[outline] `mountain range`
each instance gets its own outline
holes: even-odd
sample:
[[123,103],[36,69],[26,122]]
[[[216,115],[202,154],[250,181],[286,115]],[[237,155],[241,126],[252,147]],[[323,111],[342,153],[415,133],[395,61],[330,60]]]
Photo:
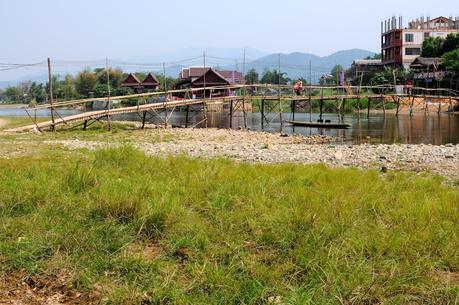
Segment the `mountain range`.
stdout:
[[[287,76],[293,79],[301,77],[308,78],[309,76],[309,62],[311,65],[311,77],[314,83],[321,75],[330,73],[334,66],[338,64],[345,68],[349,68],[355,59],[360,59],[375,55],[374,52],[358,49],[350,49],[336,52],[328,56],[318,56],[313,54],[296,52],[288,54],[280,54],[280,71],[287,74]],[[255,68],[260,75],[261,75],[265,69],[278,69],[279,63],[279,54],[271,54],[260,58],[247,64],[247,69]]]
[[[350,67],[354,59],[360,59],[376,54],[373,52],[360,49],[342,50],[327,56],[320,56],[308,53],[295,52],[288,54],[270,54],[251,48],[246,48],[246,61],[245,70],[255,69],[261,75],[265,69],[278,69],[280,56],[280,70],[289,77],[293,79],[301,77],[308,79],[309,75],[309,63],[311,63],[311,77],[313,82],[316,82],[321,75],[330,73],[334,65],[338,64],[346,68]],[[193,47],[180,50],[174,53],[133,57],[116,60],[124,71],[129,72],[144,71],[162,73],[161,65],[157,63],[165,62],[169,63],[167,67],[166,74],[172,77],[177,77],[182,69],[189,66],[203,66],[203,50],[206,50],[206,65],[226,70],[237,70],[241,72],[243,71],[242,59],[244,51],[236,48],[232,49],[212,48]],[[12,73],[10,79],[0,81],[0,89],[26,81],[47,82],[47,74],[42,72],[38,74],[27,74],[18,76]],[[74,75],[80,70],[87,67],[86,66],[67,68],[60,68],[55,72],[62,76],[68,73]],[[139,66],[120,63],[153,63],[149,69],[147,66],[137,65]],[[96,67],[89,66],[91,69]],[[180,62],[185,59],[186,61]]]

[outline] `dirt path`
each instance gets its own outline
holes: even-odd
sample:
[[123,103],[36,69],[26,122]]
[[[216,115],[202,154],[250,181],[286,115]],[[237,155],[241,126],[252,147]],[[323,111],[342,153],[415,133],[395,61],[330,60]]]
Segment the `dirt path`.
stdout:
[[1,128],[7,125],[8,121],[8,120],[0,118],[0,128]]

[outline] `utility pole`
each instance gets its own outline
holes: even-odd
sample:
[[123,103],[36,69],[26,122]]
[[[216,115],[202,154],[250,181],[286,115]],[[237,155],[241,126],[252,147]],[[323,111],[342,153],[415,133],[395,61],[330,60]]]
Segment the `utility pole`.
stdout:
[[206,70],[205,72],[206,64],[206,54],[204,50],[203,53],[203,67],[204,73],[203,77],[204,87],[204,100],[206,96]]
[[51,128],[54,132],[55,128],[54,109],[53,103],[54,105],[53,93],[52,78],[51,65],[51,61],[49,57],[48,57],[47,61],[48,65],[48,69],[49,87],[50,106],[51,112],[51,117],[52,123]]
[[312,71],[311,60],[309,60],[309,114],[310,122],[312,122],[312,102],[311,98],[312,92]]
[[164,105],[164,110],[165,116],[164,120],[165,124],[165,128],[167,128],[168,114],[166,105],[167,99],[167,85],[166,74],[165,63],[163,63],[163,72],[164,90],[165,94]]
[[279,52],[278,57],[278,89],[279,107],[280,125],[280,131],[282,134],[284,125],[283,116],[283,108],[281,96],[281,55]]
[[[247,128],[247,121],[246,106],[245,102],[246,98],[246,88],[244,85],[243,94],[243,108],[244,124],[244,128]],[[243,60],[243,76],[245,79],[245,75],[246,59],[246,50],[244,47]]]
[[110,98],[111,98],[110,79],[110,74],[108,64],[108,57],[106,57],[106,67],[107,85],[108,94],[107,103],[107,112],[108,130],[111,131],[112,129],[112,127],[110,113],[111,104]]
[[163,63],[163,70],[164,86],[164,90],[166,93],[168,89],[167,87],[167,83],[166,72],[165,63]]
[[204,113],[206,128],[208,127],[207,111],[206,96],[206,74],[207,72],[205,68],[206,68],[206,54],[204,50],[203,52],[203,59],[204,73],[203,77],[204,87],[204,98],[203,105]]

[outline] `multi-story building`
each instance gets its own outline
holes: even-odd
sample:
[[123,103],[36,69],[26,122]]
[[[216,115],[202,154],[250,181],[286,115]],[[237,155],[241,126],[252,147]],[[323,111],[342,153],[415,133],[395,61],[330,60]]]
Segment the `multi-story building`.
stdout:
[[459,33],[459,17],[452,18],[438,17],[433,19],[421,17],[408,23],[408,27],[403,27],[403,21],[402,17],[391,17],[393,18],[381,22],[381,44],[382,64],[385,66],[403,66],[407,69],[415,59],[421,55],[422,45],[425,39],[429,37],[441,37],[445,38],[449,33]]

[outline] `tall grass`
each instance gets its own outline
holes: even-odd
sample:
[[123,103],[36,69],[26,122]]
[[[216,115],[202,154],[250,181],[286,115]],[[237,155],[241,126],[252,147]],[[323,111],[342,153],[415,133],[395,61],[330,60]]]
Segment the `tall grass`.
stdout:
[[376,172],[353,169],[330,169],[324,166],[276,165],[250,165],[221,160],[200,161],[183,158],[150,158],[129,147],[91,152],[85,157],[69,157],[0,160],[0,270],[5,277],[16,270],[25,270],[31,274],[56,274],[63,269],[72,271],[72,287],[82,290],[91,290],[101,286],[108,304],[265,304],[279,301],[284,304],[454,304],[458,302],[459,288],[459,190],[442,186],[440,178],[393,172],[383,176]]

